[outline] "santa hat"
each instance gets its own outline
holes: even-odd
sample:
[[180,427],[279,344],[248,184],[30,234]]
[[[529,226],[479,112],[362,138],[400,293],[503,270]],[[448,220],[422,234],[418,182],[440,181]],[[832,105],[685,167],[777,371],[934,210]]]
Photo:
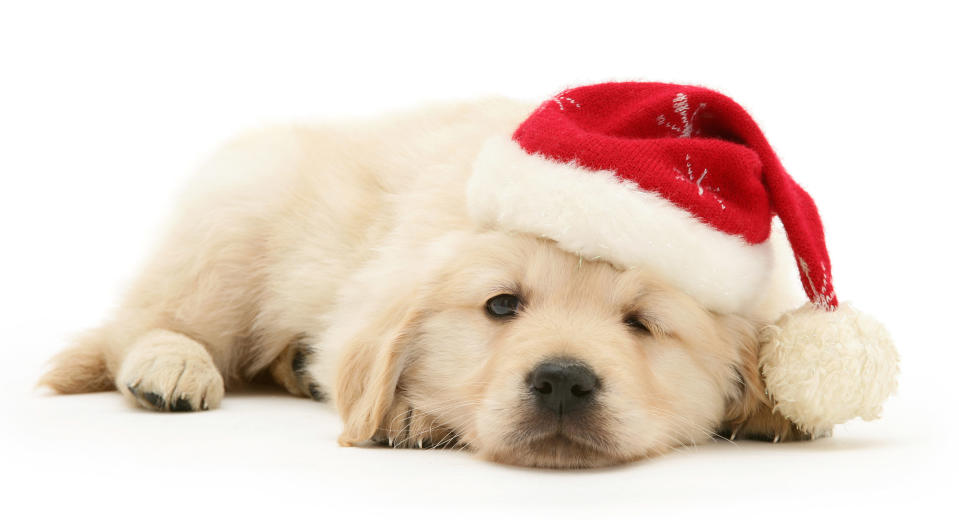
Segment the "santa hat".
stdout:
[[559,247],[588,259],[602,259],[620,267],[649,269],[716,312],[768,318],[769,292],[777,283],[775,233],[771,232],[774,215],[782,224],[797,267],[790,276],[799,277],[809,302],[784,314],[765,331],[760,360],[764,379],[777,410],[806,431],[818,435],[858,415],[866,420],[877,418],[884,400],[895,390],[898,358],[890,337],[880,323],[837,301],[821,222],[813,199],[788,175],[759,128],[742,107],[726,96],[701,87],[668,84],[627,82],[600,84],[569,89],[541,104],[509,138],[495,138],[486,143],[475,161],[468,189],[469,212],[478,221],[508,230],[529,233],[555,240]]

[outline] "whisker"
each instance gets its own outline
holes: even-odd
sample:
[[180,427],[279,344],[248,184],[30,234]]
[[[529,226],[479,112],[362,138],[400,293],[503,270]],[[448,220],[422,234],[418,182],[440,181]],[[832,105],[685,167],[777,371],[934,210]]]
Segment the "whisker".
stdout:
[[[651,414],[660,418],[670,423],[673,427],[684,426],[697,431],[707,436],[715,443],[717,438],[716,431],[708,429],[697,424],[687,418],[666,410],[655,407],[653,407],[648,410]],[[736,443],[731,440],[720,436],[718,438],[728,443],[738,447]]]

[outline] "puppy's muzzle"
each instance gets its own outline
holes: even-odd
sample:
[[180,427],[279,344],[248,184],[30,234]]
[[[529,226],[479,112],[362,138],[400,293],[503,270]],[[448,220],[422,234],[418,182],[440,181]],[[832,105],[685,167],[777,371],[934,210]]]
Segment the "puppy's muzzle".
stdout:
[[596,375],[588,365],[577,360],[564,358],[547,360],[537,365],[529,374],[527,378],[529,390],[540,409],[561,416],[566,416],[586,410],[595,402],[595,395],[599,385],[599,381]]

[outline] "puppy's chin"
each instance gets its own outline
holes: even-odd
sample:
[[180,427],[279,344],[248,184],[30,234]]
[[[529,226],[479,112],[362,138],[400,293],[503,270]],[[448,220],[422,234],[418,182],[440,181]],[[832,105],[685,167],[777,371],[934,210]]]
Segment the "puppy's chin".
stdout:
[[479,454],[483,457],[497,463],[520,466],[562,469],[581,469],[608,466],[628,462],[625,458],[615,456],[605,450],[559,432],[521,443],[504,444]]
[[606,432],[603,421],[595,413],[579,417],[561,419],[533,413],[518,421],[512,431],[488,450],[480,450],[480,455],[492,461],[512,465],[552,468],[589,468],[607,466],[623,463],[636,458],[624,456]]

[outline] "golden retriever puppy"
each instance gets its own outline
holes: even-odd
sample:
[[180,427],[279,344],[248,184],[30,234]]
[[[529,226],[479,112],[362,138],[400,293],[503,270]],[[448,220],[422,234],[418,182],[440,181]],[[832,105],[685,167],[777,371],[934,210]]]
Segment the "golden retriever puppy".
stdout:
[[591,467],[629,461],[706,440],[720,432],[780,440],[806,437],[793,424],[771,410],[758,369],[760,322],[712,311],[652,273],[570,254],[546,238],[500,230],[469,218],[465,191],[474,158],[488,136],[509,135],[534,107],[523,103],[494,98],[483,102],[433,107],[380,120],[324,126],[276,128],[239,138],[210,159],[186,188],[169,230],[112,318],[57,357],[41,382],[64,394],[115,389],[140,406],[164,412],[214,409],[233,382],[268,377],[293,394],[332,401],[345,423],[341,444],[352,445],[375,441],[399,447],[464,445],[484,458],[510,464],[551,467]]

